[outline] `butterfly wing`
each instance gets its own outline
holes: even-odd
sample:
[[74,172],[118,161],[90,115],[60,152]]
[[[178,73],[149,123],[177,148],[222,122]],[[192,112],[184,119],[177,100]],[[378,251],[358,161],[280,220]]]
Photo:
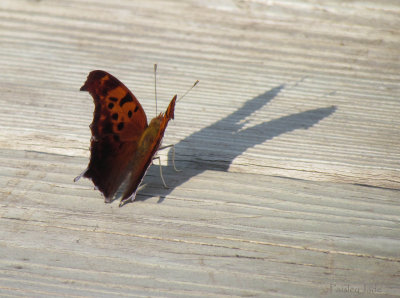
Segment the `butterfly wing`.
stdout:
[[92,180],[95,185],[105,196],[106,202],[110,202],[115,193],[128,173],[132,159],[138,146],[140,138],[147,127],[147,119],[144,110],[138,101],[125,85],[109,73],[100,70],[96,70],[89,73],[87,80],[80,90],[87,91],[92,95],[95,106],[93,122],[90,126],[92,134],[91,143],[91,155],[89,164],[87,169],[83,176]]
[[152,120],[140,139],[138,145],[133,161],[131,173],[129,179],[129,184],[124,193],[120,205],[129,200],[133,201],[135,198],[136,192],[148,168],[151,164],[154,156],[159,148],[167,126],[170,119],[174,119],[174,109],[177,96],[175,95],[171,101],[165,113],[158,116],[153,119]]

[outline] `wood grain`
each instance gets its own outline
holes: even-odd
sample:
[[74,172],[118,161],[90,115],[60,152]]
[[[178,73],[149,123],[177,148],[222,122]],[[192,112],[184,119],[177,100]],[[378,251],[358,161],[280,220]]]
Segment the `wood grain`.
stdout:
[[[0,128],[0,296],[43,296],[110,297],[117,296],[220,297],[319,296],[346,297],[358,292],[366,296],[394,297],[399,294],[400,246],[400,132],[400,56],[400,4],[395,0],[373,1],[195,1],[86,1],[2,0],[0,4]],[[181,95],[198,79],[201,83],[177,105],[174,120],[167,129],[164,144],[175,144],[178,173],[171,168],[171,152],[162,150],[163,174],[170,189],[163,189],[157,165],[150,168],[136,202],[119,209],[117,202],[107,205],[89,181],[72,182],[88,163],[93,102],[87,93],[78,91],[92,69],[104,69],[123,81],[141,102],[149,119],[155,116],[153,63],[158,63],[158,110],[164,110],[175,93]]]

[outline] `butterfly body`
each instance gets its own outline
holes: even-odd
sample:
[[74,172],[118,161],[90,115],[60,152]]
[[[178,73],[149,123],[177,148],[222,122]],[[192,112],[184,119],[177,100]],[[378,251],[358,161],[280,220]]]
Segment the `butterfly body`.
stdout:
[[176,99],[176,94],[172,99],[166,111],[153,119],[148,126],[146,115],[140,103],[124,84],[107,72],[96,70],[89,73],[87,80],[80,90],[87,91],[92,95],[95,106],[93,121],[90,126],[92,134],[91,143],[91,155],[88,167],[81,176],[91,179],[96,187],[103,193],[106,202],[111,202],[116,192],[124,180],[129,176],[126,189],[121,199],[121,203],[135,198],[136,191],[161,144],[162,139],[169,120],[174,118],[174,111]]

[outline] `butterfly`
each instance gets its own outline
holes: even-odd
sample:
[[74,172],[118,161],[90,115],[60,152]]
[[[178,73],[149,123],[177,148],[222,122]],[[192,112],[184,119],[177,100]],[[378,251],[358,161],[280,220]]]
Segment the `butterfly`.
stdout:
[[94,115],[90,128],[92,133],[90,150],[91,156],[87,169],[79,176],[73,180],[76,181],[83,177],[91,179],[97,189],[104,195],[106,203],[110,203],[112,199],[124,180],[128,177],[127,186],[121,198],[120,206],[127,202],[135,199],[137,190],[160,145],[169,121],[174,118],[174,112],[177,95],[173,97],[165,113],[161,113],[148,123],[145,112],[138,100],[126,86],[111,74],[101,70],[95,70],[90,72],[85,83],[79,90],[89,92],[93,98],[95,106]]

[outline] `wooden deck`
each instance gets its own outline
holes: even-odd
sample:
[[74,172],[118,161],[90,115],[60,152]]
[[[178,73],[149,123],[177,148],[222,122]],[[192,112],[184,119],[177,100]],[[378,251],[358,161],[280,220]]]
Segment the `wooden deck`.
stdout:
[[[84,297],[149,296],[187,297],[296,297],[399,297],[400,286],[400,2],[393,0],[371,1],[320,1],[316,0],[250,1],[172,1],[89,0],[85,1],[1,0],[0,5],[0,128],[0,297],[56,297],[61,296]],[[175,119],[167,129],[164,144],[176,144],[176,164],[183,172],[175,172],[171,165],[171,152],[161,152],[164,176],[170,188],[164,189],[156,166],[151,167],[135,202],[118,209],[118,201],[105,205],[101,195],[87,179],[74,184],[72,179],[88,165],[91,124],[94,106],[89,94],[78,91],[90,70],[105,69],[124,82],[140,100],[149,118],[155,116],[153,63],[158,63],[158,109],[163,111],[175,93],[182,94],[197,78],[201,84],[176,106]]]

